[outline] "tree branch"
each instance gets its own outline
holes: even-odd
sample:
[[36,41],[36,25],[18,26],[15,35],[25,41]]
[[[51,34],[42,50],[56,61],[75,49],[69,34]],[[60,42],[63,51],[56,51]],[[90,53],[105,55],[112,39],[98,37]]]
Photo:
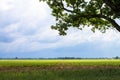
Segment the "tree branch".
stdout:
[[120,0],[115,0],[114,2],[111,0],[103,0],[106,4],[106,5],[110,7],[113,12],[118,16],[120,16]]
[[94,18],[102,18],[108,21],[120,32],[120,27],[116,22],[116,21],[106,16],[100,14],[92,15],[86,15],[82,14],[84,15],[80,15],[80,17],[87,18],[87,19]]
[[62,9],[66,10],[65,11],[73,13],[74,11],[68,9],[64,7],[64,4],[62,0],[61,1]]
[[120,27],[116,22],[116,21],[106,16],[102,15],[101,14],[102,18],[103,18],[109,21],[120,33]]

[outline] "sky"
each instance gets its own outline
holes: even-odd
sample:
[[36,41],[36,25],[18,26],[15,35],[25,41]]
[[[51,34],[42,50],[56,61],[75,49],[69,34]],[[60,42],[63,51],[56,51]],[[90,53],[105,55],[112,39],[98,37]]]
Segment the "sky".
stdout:
[[111,57],[120,56],[120,34],[117,30],[113,29],[110,29],[105,33],[104,34],[98,31],[95,32],[97,33],[93,33],[89,28],[85,28],[81,31],[74,28],[70,28],[67,33],[69,33],[65,36],[59,36],[58,31],[54,30],[51,29],[50,26],[55,24],[55,19],[51,14],[51,10],[46,3],[42,2],[39,2],[39,0],[0,0],[0,58],[12,58],[16,57],[23,58],[47,58],[66,57],[75,57],[88,58]]

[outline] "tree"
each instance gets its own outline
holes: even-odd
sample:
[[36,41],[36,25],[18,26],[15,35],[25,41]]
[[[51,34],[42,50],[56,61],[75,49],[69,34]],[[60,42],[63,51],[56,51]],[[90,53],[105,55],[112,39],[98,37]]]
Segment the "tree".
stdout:
[[107,29],[112,28],[116,28],[120,33],[120,28],[119,24],[114,20],[119,19],[120,19],[120,0],[39,0],[41,1],[45,1],[49,6],[52,10],[52,15],[55,16],[56,20],[56,25],[52,25],[51,28],[57,30],[58,30],[60,35],[66,35],[66,31],[70,28],[68,27],[75,27],[81,30],[86,26],[90,26],[92,27],[91,29],[94,33],[96,29],[99,30],[104,33]]
[[119,59],[119,56],[117,56],[113,59]]

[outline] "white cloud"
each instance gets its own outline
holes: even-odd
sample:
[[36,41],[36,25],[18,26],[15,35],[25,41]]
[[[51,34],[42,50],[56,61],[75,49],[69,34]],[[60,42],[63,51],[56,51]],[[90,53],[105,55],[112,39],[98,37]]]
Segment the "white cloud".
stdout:
[[0,11],[7,11],[13,8],[13,5],[10,4],[9,0],[3,0],[5,1],[1,0],[0,1]]
[[108,30],[106,34],[103,34],[98,31],[95,33],[90,32],[92,31],[88,31],[91,29],[86,28],[82,31],[80,31],[76,29],[70,29],[70,31],[68,31],[68,35],[66,36],[59,36],[57,31],[52,30],[50,29],[50,25],[54,23],[54,19],[51,15],[50,17],[50,10],[46,4],[42,2],[41,4],[39,1],[39,0],[4,0],[0,0],[0,5],[4,6],[0,8],[0,12],[5,13],[6,16],[3,17],[6,19],[3,24],[5,24],[8,22],[10,22],[5,18],[8,16],[10,16],[11,19],[8,20],[14,19],[13,18],[17,21],[10,23],[12,24],[7,25],[3,28],[0,31],[1,34],[9,36],[11,38],[13,38],[13,41],[5,43],[6,42],[0,42],[0,51],[3,52],[26,52],[37,51],[45,49],[53,48],[68,47],[79,45],[82,43],[104,43],[98,45],[104,46],[109,44],[114,45],[114,43],[120,45],[120,35],[117,31],[113,30]]

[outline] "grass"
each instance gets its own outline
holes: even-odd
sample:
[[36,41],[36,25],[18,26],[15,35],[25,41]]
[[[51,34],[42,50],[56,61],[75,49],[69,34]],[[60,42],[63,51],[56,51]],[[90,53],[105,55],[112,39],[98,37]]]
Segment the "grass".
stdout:
[[119,80],[120,78],[119,73],[120,75],[120,60],[0,60],[0,80]]
[[62,65],[60,64],[65,65],[71,65],[86,66],[120,66],[120,60],[111,60],[107,59],[109,60],[0,60],[0,68],[2,66],[7,67],[5,66],[10,66],[14,67],[19,66],[51,66]]
[[43,70],[35,71],[23,72],[25,71],[21,72],[0,72],[0,80],[119,80],[120,78],[119,73],[120,75],[120,69],[82,69],[78,70],[55,70],[57,71],[53,70],[55,71],[51,70]]

